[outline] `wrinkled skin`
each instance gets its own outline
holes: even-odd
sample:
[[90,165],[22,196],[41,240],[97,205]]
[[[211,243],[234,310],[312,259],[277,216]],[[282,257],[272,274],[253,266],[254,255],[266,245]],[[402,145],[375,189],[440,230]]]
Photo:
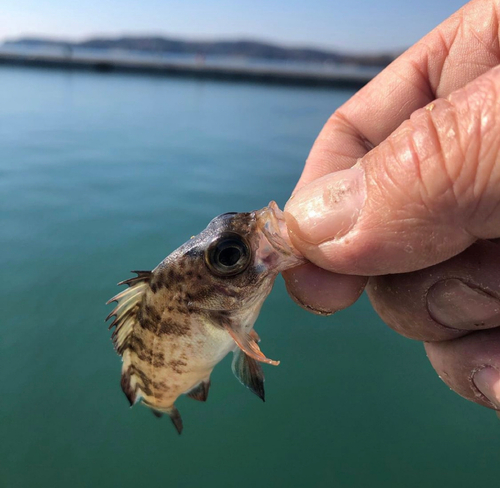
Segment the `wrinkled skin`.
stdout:
[[288,289],[296,301],[309,310],[324,314],[345,308],[357,300],[365,286],[376,311],[387,324],[403,335],[423,341],[430,361],[442,379],[459,394],[482,405],[500,410],[500,244],[500,104],[500,35],[500,0],[473,0],[406,52],[332,115],[315,142],[293,196],[285,207],[291,238],[297,249],[312,262],[284,273]]

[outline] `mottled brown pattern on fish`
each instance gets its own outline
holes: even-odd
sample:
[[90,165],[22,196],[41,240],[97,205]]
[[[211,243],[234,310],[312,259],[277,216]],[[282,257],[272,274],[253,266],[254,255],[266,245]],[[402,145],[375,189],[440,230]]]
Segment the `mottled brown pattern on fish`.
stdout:
[[[131,287],[129,293],[121,293],[117,320],[114,324],[122,327],[113,333],[118,353],[123,354],[122,387],[132,404],[139,399],[158,412],[168,413],[179,431],[182,427],[179,414],[173,405],[177,397],[184,393],[202,401],[206,400],[211,372],[214,366],[239,343],[232,335],[233,331],[246,336],[251,330],[261,304],[269,292],[279,270],[276,266],[280,258],[273,249],[274,244],[265,237],[263,227],[273,219],[266,215],[258,222],[257,212],[219,216],[203,231],[171,254],[151,272],[138,272],[138,276],[125,281]],[[228,277],[215,273],[210,260],[212,246],[228,235],[241,236],[248,250],[246,255],[253,259],[242,273]],[[274,232],[275,226],[267,230]]]
[[[151,382],[146,374],[134,364],[130,364],[126,370],[122,372],[122,388],[126,394],[130,402],[134,404],[134,399],[135,395],[139,389],[146,395],[151,396],[153,395],[153,391],[151,388]],[[131,386],[132,375],[136,376],[136,381],[135,386]]]
[[137,382],[134,391],[141,390],[144,396],[154,403],[152,399],[156,399],[161,403],[163,399],[167,396],[171,389],[175,387],[175,380],[172,374],[172,370],[177,374],[181,372],[180,366],[187,366],[186,362],[179,360],[172,360],[165,362],[160,366],[150,362],[148,359],[144,359],[142,355],[138,355],[130,351],[133,363],[128,366],[124,376],[131,376],[135,374]]
[[161,319],[161,313],[158,312],[156,308],[146,303],[145,303],[142,308],[143,308],[143,314],[148,317],[154,322],[158,323]]
[[185,322],[181,323],[173,319],[167,318],[160,321],[157,331],[158,336],[164,335],[168,335],[181,336],[189,334],[190,328],[189,323]]
[[166,392],[171,388],[165,383],[167,382],[164,381],[160,381],[156,382],[152,382],[154,388],[158,390],[162,390]]
[[173,360],[168,363],[167,366],[171,368],[174,372],[178,374],[181,374],[186,370],[181,367],[186,366],[187,366],[187,362],[183,361],[179,359],[180,360]]
[[165,356],[163,352],[156,352],[149,348],[145,343],[138,335],[133,335],[130,339],[127,345],[128,349],[136,355],[140,359],[143,361],[153,365],[155,367],[162,368],[165,364]]
[[[182,377],[189,373],[188,368],[189,360],[197,350],[202,350],[206,340],[199,337],[194,342],[189,339],[191,331],[191,321],[197,314],[192,304],[202,302],[208,296],[212,282],[205,280],[193,280],[189,283],[183,282],[173,283],[175,292],[171,293],[172,287],[161,286],[161,281],[155,281],[158,287],[155,294],[152,289],[146,294],[136,315],[141,328],[135,329],[134,338],[129,343],[134,365],[129,371],[130,375],[135,374],[138,378],[135,390],[140,389],[149,404],[165,410],[184,388]],[[229,315],[224,311],[217,311],[209,314],[218,326]],[[173,270],[159,275],[175,279],[180,278],[179,274]],[[192,271],[190,266],[184,265],[185,273]],[[232,302],[236,294],[231,292]],[[207,316],[206,311],[200,315]]]
[[153,332],[155,332],[157,327],[157,323],[153,321],[151,317],[146,314],[144,308],[140,308],[137,313],[137,320],[140,326],[144,329],[149,330]]

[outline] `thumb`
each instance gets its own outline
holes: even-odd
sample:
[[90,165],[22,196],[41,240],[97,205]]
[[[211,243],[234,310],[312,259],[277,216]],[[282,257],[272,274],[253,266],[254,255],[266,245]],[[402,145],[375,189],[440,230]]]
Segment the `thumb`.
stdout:
[[387,139],[349,169],[329,174],[303,187],[294,194],[285,207],[285,215],[292,243],[311,261],[324,269],[347,274],[374,275],[408,272],[435,264],[458,254],[478,238],[486,239],[500,237],[500,68],[495,68],[444,99],[440,99],[417,111]]

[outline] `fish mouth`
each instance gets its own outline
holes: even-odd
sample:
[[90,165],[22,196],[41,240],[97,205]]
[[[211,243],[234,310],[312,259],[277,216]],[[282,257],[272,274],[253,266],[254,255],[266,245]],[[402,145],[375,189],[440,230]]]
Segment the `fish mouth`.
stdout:
[[294,248],[289,237],[287,228],[283,213],[275,202],[271,201],[267,207],[255,212],[257,228],[263,235],[265,242],[261,242],[258,252],[261,256],[262,261],[267,264],[268,268],[273,268],[280,272],[300,265],[306,263],[306,259]]

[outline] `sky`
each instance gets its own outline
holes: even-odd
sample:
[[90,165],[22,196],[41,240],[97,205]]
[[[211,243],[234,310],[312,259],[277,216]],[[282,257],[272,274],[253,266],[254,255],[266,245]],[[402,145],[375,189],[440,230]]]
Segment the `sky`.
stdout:
[[141,35],[149,34],[198,39],[259,39],[286,45],[319,47],[345,50],[353,52],[367,52],[401,50],[411,45],[467,2],[458,0],[376,0],[133,0],[0,0],[0,42],[7,39],[38,35],[79,40],[94,36]]

